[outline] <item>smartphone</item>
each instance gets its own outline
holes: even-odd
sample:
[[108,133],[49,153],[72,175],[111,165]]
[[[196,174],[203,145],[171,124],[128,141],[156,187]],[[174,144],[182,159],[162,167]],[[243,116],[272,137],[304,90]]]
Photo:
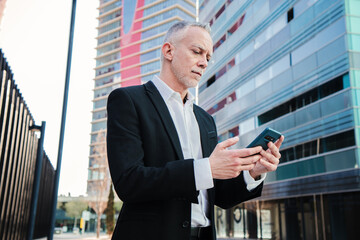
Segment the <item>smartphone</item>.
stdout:
[[269,149],[267,145],[270,141],[274,143],[275,142],[280,138],[282,134],[279,132],[275,130],[270,128],[266,128],[246,147],[249,148],[257,146],[260,146],[265,150]]

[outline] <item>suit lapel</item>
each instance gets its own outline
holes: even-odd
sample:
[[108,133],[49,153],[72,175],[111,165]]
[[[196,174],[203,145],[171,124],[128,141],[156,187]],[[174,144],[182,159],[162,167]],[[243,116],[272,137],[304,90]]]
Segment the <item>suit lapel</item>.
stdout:
[[208,131],[205,127],[205,125],[203,121],[203,117],[202,117],[198,108],[199,108],[198,106],[194,105],[193,109],[196,119],[197,120],[200,132],[201,144],[202,149],[203,157],[206,157],[210,155],[208,143]]
[[144,86],[149,97],[157,111],[164,125],[169,137],[178,157],[178,159],[184,159],[178,135],[174,124],[167,106],[159,92],[155,86],[151,81],[150,81],[143,85]]
[[[207,157],[210,156],[212,149],[211,150],[208,141],[208,129],[206,129],[204,122],[203,116],[201,116],[200,109],[201,108],[196,105],[195,104],[193,110],[199,126],[201,139],[201,142],[203,157]],[[208,200],[210,203],[214,203],[215,201],[215,195],[214,188],[212,188],[207,190],[208,196]],[[213,213],[211,210],[211,214],[213,215]]]

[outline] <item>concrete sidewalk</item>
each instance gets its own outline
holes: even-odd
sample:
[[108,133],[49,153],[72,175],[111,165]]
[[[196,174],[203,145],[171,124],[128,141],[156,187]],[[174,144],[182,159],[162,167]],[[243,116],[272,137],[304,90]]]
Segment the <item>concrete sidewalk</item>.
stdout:
[[[100,233],[100,234],[99,238],[96,238],[96,233],[86,233],[82,234],[76,233],[63,233],[59,234],[54,234],[53,240],[61,240],[65,239],[70,240],[76,239],[77,240],[81,239],[82,240],[98,240],[96,239],[105,240],[110,240],[111,238],[112,237],[104,233]],[[38,240],[47,240],[47,238],[41,238],[39,239],[35,239]]]

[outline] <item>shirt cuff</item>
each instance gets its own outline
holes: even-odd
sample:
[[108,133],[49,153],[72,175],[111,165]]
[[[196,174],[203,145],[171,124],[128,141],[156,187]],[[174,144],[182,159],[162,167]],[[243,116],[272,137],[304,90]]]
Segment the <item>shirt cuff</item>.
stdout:
[[244,180],[247,186],[248,191],[251,191],[261,184],[264,180],[266,176],[266,173],[262,174],[261,173],[261,178],[259,180],[255,180],[250,174],[249,171],[245,170],[246,171],[243,171]]
[[203,190],[213,188],[214,186],[211,169],[210,166],[209,158],[201,158],[203,159],[198,159],[194,160],[194,170],[196,189],[199,190]]

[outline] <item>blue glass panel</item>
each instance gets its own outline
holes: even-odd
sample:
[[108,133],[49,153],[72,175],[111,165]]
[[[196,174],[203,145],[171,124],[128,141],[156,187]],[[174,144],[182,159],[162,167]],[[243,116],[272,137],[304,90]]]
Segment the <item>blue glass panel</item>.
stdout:
[[345,52],[346,50],[346,45],[345,36],[343,36],[328,45],[320,50],[319,50],[317,54],[318,64],[320,66],[330,61],[339,55]]
[[272,86],[271,82],[269,82],[265,84],[260,87],[257,88],[255,92],[256,96],[256,101],[258,102],[262,102],[262,100],[271,94],[272,94]]
[[[314,17],[314,12],[313,8],[310,8],[307,10],[302,14],[298,17],[297,17],[291,22],[290,26],[291,30],[291,34],[292,36],[296,34],[303,28],[310,24],[313,21]],[[294,13],[296,14],[296,12]],[[298,15],[294,15],[296,16]]]
[[343,77],[343,88],[345,89],[349,87],[350,87],[350,83],[349,74],[345,74]]
[[349,50],[351,50],[355,51],[360,52],[360,35],[358,34],[348,34],[349,42]]
[[350,64],[351,68],[355,68],[359,69],[360,67],[360,53],[354,52],[350,52],[352,53],[349,53]]
[[277,180],[281,180],[290,178],[294,178],[298,176],[298,172],[296,164],[286,164],[288,165],[280,166],[278,167],[276,171],[277,175]]
[[281,132],[283,132],[287,130],[295,127],[296,126],[295,121],[295,114],[289,114],[285,116],[284,117],[277,120],[273,122],[273,128]]
[[349,92],[344,92],[346,93],[339,94],[333,97],[327,99],[321,102],[321,110],[322,116],[325,116],[336,112],[344,109],[350,107],[350,101]]
[[314,174],[321,173],[325,172],[325,166],[324,157],[319,157],[311,159],[302,161],[298,163],[297,162],[298,172],[298,176],[306,176]]
[[97,131],[104,129],[106,129],[107,122],[106,120],[101,122],[95,123],[93,123],[92,126],[92,132]]
[[317,16],[322,13],[326,10],[328,10],[326,9],[334,3],[339,1],[337,0],[319,0],[315,5],[315,16]]
[[356,166],[356,162],[355,151],[356,150],[352,149],[347,151],[336,153],[330,155],[326,155],[325,158],[326,170],[327,172],[332,171],[337,171],[342,169],[355,168]]
[[143,62],[155,59],[155,58],[159,58],[160,56],[160,49],[156,49],[158,50],[155,50],[145,53],[140,56],[140,62]]
[[124,0],[123,7],[123,30],[126,35],[130,30],[131,29],[134,18],[137,1],[131,0]]
[[316,56],[317,55],[313,54],[312,55],[308,57],[293,67],[293,72],[294,80],[296,80],[310,72],[314,70],[317,66]]
[[306,123],[317,119],[320,118],[320,108],[319,104],[313,104],[312,106],[306,107],[295,113],[296,119],[296,125],[298,125],[298,126]]

